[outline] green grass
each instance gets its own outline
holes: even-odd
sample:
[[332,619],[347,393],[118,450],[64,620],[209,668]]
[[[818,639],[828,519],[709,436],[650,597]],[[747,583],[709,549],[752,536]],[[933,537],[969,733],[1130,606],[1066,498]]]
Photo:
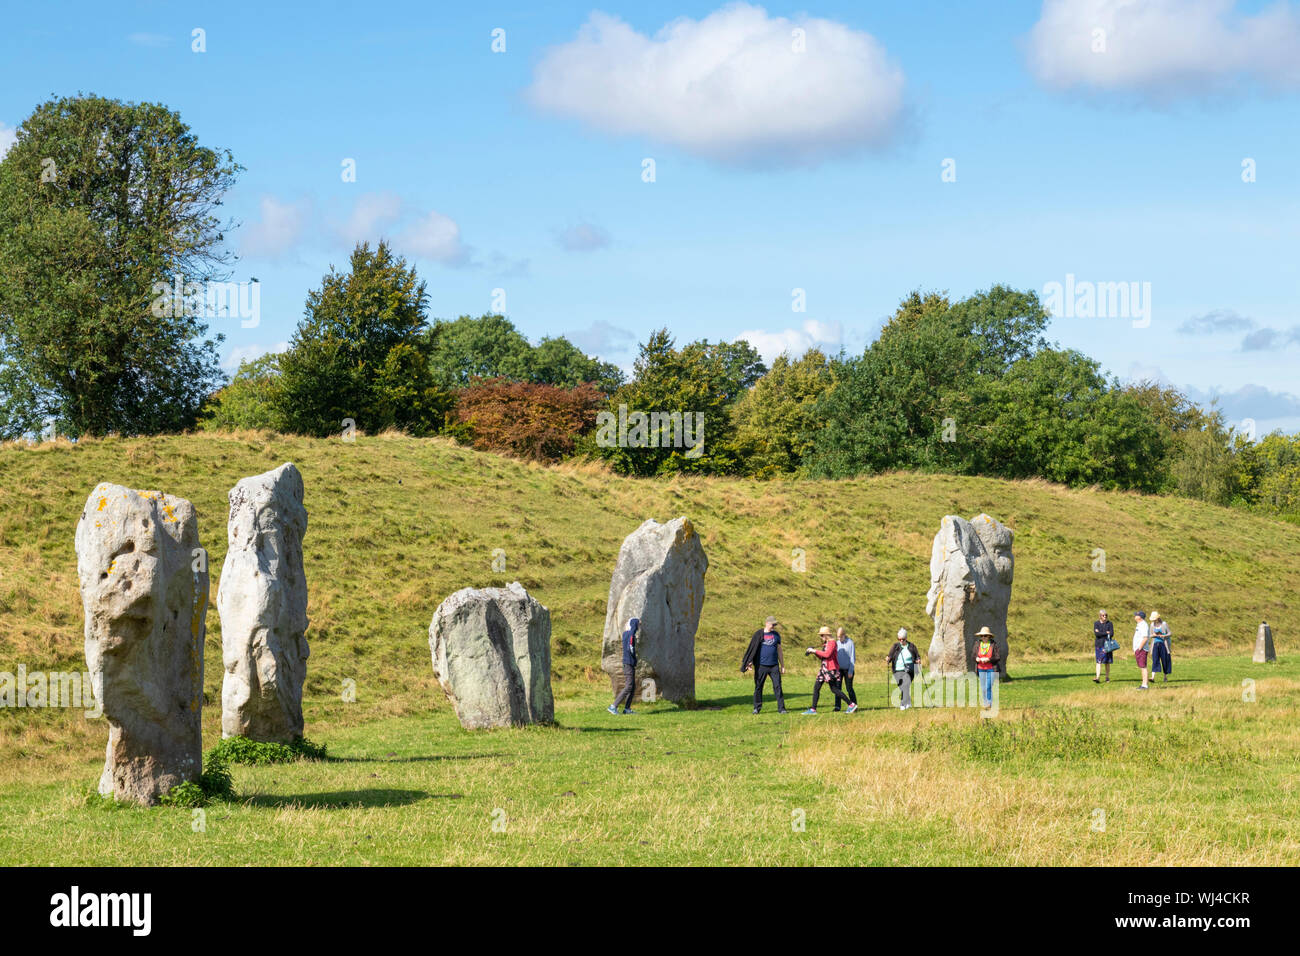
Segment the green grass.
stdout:
[[[241,802],[206,807],[207,833],[191,833],[189,810],[107,808],[84,797],[101,764],[107,728],[75,711],[0,709],[0,856],[11,862],[825,862],[1296,862],[1296,672],[1286,661],[1300,622],[1300,529],[1285,522],[1179,499],[1061,488],[1044,483],[897,473],[838,483],[620,479],[594,467],[543,467],[400,435],[362,436],[354,444],[246,432],[0,447],[0,670],[84,669],[73,533],[87,494],[101,480],[178,494],[195,502],[216,590],[225,549],[226,494],[238,479],[293,460],[303,472],[310,520],[305,546],[311,649],[305,699],[308,738],[328,747],[329,760],[231,769]],[[989,512],[1015,529],[1016,575],[1010,619],[1012,675],[995,731],[970,712],[868,711],[850,718],[751,718],[736,668],[746,637],[768,612],[779,614],[796,649],[823,623],[844,624],[858,641],[860,661],[882,654],[900,624],[929,644],[924,606],[931,541],[943,514]],[[608,682],[597,668],[609,578],[622,538],[648,517],[691,516],[711,560],[697,645],[698,696],[723,708],[688,712],[661,703],[621,724],[603,713]],[[426,631],[434,608],[455,589],[518,580],[551,609],[558,727],[472,735],[460,729],[431,672]],[[1132,608],[1159,609],[1173,625],[1180,682],[1138,700],[1132,666],[1116,665],[1126,684],[1091,685],[1091,618],[1101,605],[1124,627]],[[204,739],[209,748],[220,739],[220,619],[210,610],[206,645]],[[1259,619],[1272,623],[1284,665],[1253,669],[1247,658]],[[1240,678],[1270,674],[1256,705],[1240,703]],[[1078,831],[1079,814],[1109,807],[1107,832]],[[1138,841],[1165,808],[1176,823]],[[981,800],[1009,823],[982,827]],[[789,831],[794,808],[808,811],[807,832]],[[807,573],[791,570],[794,547],[807,549]],[[491,572],[494,548],[507,552],[506,573]],[[1093,548],[1106,549],[1106,573],[1092,571]],[[491,831],[493,808],[507,814],[505,834]],[[342,701],[343,680],[355,680],[356,702]],[[806,698],[811,673],[790,683]]]
[[[1093,686],[1087,664],[1058,662],[1025,666],[1022,679],[1005,686],[998,718],[983,721],[974,710],[893,710],[885,705],[883,680],[859,679],[860,713],[778,716],[770,700],[761,716],[750,715],[750,680],[711,681],[701,686],[701,709],[689,711],[661,702],[616,719],[603,711],[608,695],[590,692],[560,703],[557,727],[464,732],[449,713],[386,719],[329,734],[329,760],[232,767],[237,799],[208,805],[199,830],[193,809],[120,807],[86,795],[99,763],[87,757],[49,780],[20,778],[0,787],[0,864],[611,864],[1112,864],[1294,864],[1300,861],[1300,793],[1294,771],[1300,752],[1300,665],[1254,665],[1238,656],[1176,662],[1176,680],[1145,694],[1136,691],[1136,670],[1120,667],[1111,686]],[[790,708],[807,706],[812,672],[789,676]],[[1255,702],[1242,701],[1241,679],[1255,678]]]

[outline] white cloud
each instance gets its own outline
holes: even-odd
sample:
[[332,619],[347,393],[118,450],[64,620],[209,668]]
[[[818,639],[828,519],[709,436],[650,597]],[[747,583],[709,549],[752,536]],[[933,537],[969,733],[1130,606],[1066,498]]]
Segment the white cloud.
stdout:
[[249,226],[242,239],[241,250],[245,255],[278,260],[295,247],[301,240],[311,216],[311,203],[306,199],[293,202],[283,202],[272,196],[263,196],[260,203],[261,220]]
[[16,129],[0,122],[0,158],[2,160],[9,150],[16,142]]
[[470,262],[471,250],[462,244],[459,226],[454,220],[436,211],[431,211],[405,229],[395,244],[400,252],[449,265],[466,265]]
[[251,361],[269,353],[280,353],[286,351],[290,345],[287,341],[282,341],[273,345],[263,345],[257,344],[245,346],[233,347],[222,362],[221,367],[229,373],[236,372],[243,361]]
[[597,320],[585,329],[564,333],[565,337],[587,355],[603,355],[609,353],[624,353],[635,342],[636,336],[630,331],[616,326],[604,320]]
[[[650,38],[615,17],[594,11],[573,41],[548,49],[538,64],[528,94],[535,106],[609,133],[642,135],[724,163],[765,165],[815,162],[831,155],[888,143],[903,118],[904,74],[872,35],[826,19],[769,17],[762,8],[737,2],[696,21],[685,17],[671,21]],[[802,30],[803,52],[796,52],[796,30]]]
[[567,251],[576,252],[586,252],[608,247],[611,241],[609,234],[601,227],[591,223],[583,222],[572,226],[558,233],[556,238],[559,245]]
[[840,323],[825,323],[808,318],[798,329],[790,328],[773,333],[762,330],[750,330],[741,332],[734,340],[745,340],[757,350],[766,364],[770,365],[773,359],[783,352],[788,352],[792,358],[798,358],[810,349],[816,347],[828,352],[837,352],[843,343],[843,330]]
[[1254,321],[1237,313],[1231,309],[1216,309],[1202,315],[1190,317],[1177,329],[1178,333],[1186,335],[1208,335],[1226,332],[1246,331],[1255,327]]
[[365,241],[376,242],[383,230],[389,227],[401,217],[404,204],[400,197],[392,193],[366,193],[358,198],[348,219],[338,229],[339,237],[350,245]]
[[1300,12],[1286,0],[1253,14],[1243,13],[1237,0],[1045,0],[1040,17],[1028,36],[1028,68],[1043,85],[1056,89],[1082,88],[1102,92],[1135,94],[1158,102],[1186,95],[1203,95],[1229,92],[1248,79],[1273,87],[1300,87]]

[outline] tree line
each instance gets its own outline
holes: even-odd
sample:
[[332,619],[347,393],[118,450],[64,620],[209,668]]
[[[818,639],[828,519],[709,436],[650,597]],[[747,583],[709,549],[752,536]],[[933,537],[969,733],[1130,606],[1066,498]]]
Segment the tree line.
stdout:
[[187,309],[152,309],[159,285],[225,280],[231,261],[223,242],[232,225],[217,216],[224,194],[241,170],[228,152],[202,147],[177,114],[161,106],[83,96],[48,101],[23,122],[0,174],[0,438],[31,436],[51,425],[64,435],[145,434],[193,429],[257,428],[320,436],[339,434],[349,424],[368,433],[394,428],[418,436],[445,435],[478,447],[545,461],[582,457],[606,461],[617,473],[643,476],[685,473],[773,478],[840,478],[894,469],[1045,479],[1069,485],[1170,493],[1300,517],[1300,436],[1276,433],[1254,443],[1178,391],[1149,382],[1125,385],[1103,373],[1095,359],[1046,341],[1049,314],[1035,293],[998,285],[961,299],[919,290],[908,294],[862,354],[779,356],[769,369],[748,342],[677,341],[665,327],[642,342],[630,377],[558,336],[532,343],[502,314],[430,319],[428,290],[412,266],[386,243],[357,245],[344,269],[332,268],[310,293],[287,350],[244,363],[228,381],[217,363],[221,337]]

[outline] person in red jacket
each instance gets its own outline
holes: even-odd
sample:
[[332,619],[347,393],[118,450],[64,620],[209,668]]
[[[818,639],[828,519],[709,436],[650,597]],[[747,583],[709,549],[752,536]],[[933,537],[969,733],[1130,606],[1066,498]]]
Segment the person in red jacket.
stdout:
[[841,678],[837,660],[838,648],[834,634],[828,626],[822,626],[818,634],[825,644],[821,650],[810,647],[806,649],[806,654],[814,655],[822,662],[815,682],[811,708],[803,712],[804,715],[817,715],[816,707],[822,685],[828,684],[836,699],[847,706],[846,713],[854,713],[858,707],[840,690]]

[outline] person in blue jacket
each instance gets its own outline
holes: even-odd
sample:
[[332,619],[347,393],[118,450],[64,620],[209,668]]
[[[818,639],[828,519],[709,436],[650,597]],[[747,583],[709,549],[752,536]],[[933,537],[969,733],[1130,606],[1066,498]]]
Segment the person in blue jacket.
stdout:
[[623,667],[624,685],[613,702],[607,709],[612,714],[618,714],[621,703],[623,715],[634,713],[631,708],[631,702],[635,689],[635,675],[637,663],[636,642],[640,623],[639,618],[630,618],[622,637]]

